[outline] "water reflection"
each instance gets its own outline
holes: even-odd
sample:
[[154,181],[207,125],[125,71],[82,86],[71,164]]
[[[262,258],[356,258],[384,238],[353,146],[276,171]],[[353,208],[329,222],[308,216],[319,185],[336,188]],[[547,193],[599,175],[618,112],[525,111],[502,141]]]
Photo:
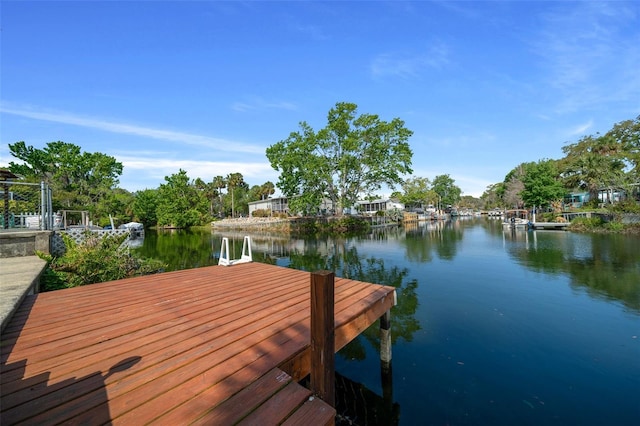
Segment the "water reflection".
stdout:
[[[501,240],[505,251],[519,264],[532,271],[554,275],[569,275],[573,289],[585,291],[593,297],[619,300],[635,312],[640,312],[640,238],[621,235],[578,234],[561,231],[531,231],[516,229],[504,229],[499,220],[470,218],[451,221],[437,221],[415,224],[405,227],[377,228],[365,236],[345,238],[293,239],[285,235],[252,234],[253,255],[256,261],[310,271],[325,269],[334,271],[338,276],[394,286],[414,303],[417,281],[408,279],[408,266],[396,265],[392,267],[385,265],[384,256],[364,256],[358,253],[358,246],[368,241],[381,243],[394,242],[404,246],[404,258],[410,263],[428,263],[436,260],[454,260],[464,243],[465,232],[481,227],[495,240]],[[244,233],[211,233],[204,231],[172,230],[146,233],[143,247],[134,249],[143,256],[161,259],[168,264],[168,270],[180,270],[217,264],[222,236],[230,237],[231,258],[240,258]]]
[[[252,234],[254,260],[308,271],[327,269],[335,271],[338,276],[396,286],[399,304],[391,311],[394,361],[393,396],[384,400],[398,402],[402,408],[400,424],[640,424],[637,397],[640,392],[640,253],[640,238],[620,235],[589,235],[558,231],[505,231],[499,220],[473,219],[429,223],[403,228],[376,229],[366,236],[311,239],[294,239],[280,235]],[[230,237],[231,257],[240,258],[244,233],[175,232],[156,235],[148,231],[141,254],[163,260],[172,270],[217,264],[222,236]],[[336,362],[336,369],[381,396],[386,392],[375,372],[379,370],[379,333],[376,325],[342,350]]]
[[[414,333],[421,328],[414,315],[418,305],[418,299],[416,291],[418,284],[416,279],[408,279],[409,269],[386,265],[384,259],[380,257],[364,257],[359,255],[357,246],[350,240],[341,238],[324,238],[313,240],[300,240],[297,249],[289,252],[289,267],[306,271],[325,270],[330,270],[335,272],[337,276],[366,282],[383,284],[395,287],[398,299],[398,305],[394,308],[392,320],[393,324],[392,342],[402,339],[410,342]],[[358,339],[341,351],[340,355],[350,359],[363,360],[366,356],[366,351],[362,341]],[[371,327],[361,335],[365,340],[379,351],[379,333],[376,327]],[[304,250],[300,250],[299,246],[304,246]]]
[[419,223],[407,228],[405,241],[406,247],[406,256],[407,260],[415,262],[428,262],[432,260],[434,255],[441,259],[451,260],[456,256],[459,244],[462,240],[466,221],[460,220],[455,220],[451,221],[434,221],[423,223]]
[[352,425],[380,425],[391,426],[398,425],[400,421],[400,406],[393,401],[392,394],[383,392],[383,395],[379,395],[372,391],[362,384],[354,382],[347,377],[336,372],[336,407],[338,414],[337,424]]
[[[283,235],[251,234],[254,261],[285,266],[305,271],[330,270],[335,272],[337,276],[367,282],[383,284],[395,287],[399,303],[394,309],[392,342],[402,339],[409,341],[420,326],[414,315],[418,305],[416,290],[418,285],[417,280],[408,278],[409,270],[405,267],[386,265],[383,257],[363,256],[358,253],[358,238],[347,238],[293,239]],[[159,258],[169,265],[168,270],[186,269],[217,264],[222,237],[229,237],[229,249],[231,258],[240,258],[244,234],[235,232],[209,234],[201,232],[183,230],[157,233],[149,232],[145,239],[145,245],[139,252],[142,256]],[[360,238],[360,241],[372,239],[378,240],[399,238],[402,233],[398,229],[388,232],[376,232]],[[350,346],[343,355],[355,359],[365,359],[366,353],[361,342]],[[363,334],[365,340],[379,349],[379,334],[377,328],[372,327]]]
[[570,277],[572,288],[586,292],[593,297],[620,301],[628,308],[640,314],[640,254],[638,250],[638,239],[621,235],[577,234],[561,231],[536,231],[504,230],[504,239],[510,243],[505,245],[508,253],[520,264],[533,271],[548,274],[565,274]]

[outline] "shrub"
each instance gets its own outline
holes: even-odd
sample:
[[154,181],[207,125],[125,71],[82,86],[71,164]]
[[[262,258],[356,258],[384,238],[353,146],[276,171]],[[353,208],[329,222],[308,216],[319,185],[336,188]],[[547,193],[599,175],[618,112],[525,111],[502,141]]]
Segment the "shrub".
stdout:
[[271,215],[271,210],[269,209],[257,209],[252,212],[252,217],[270,217]]
[[640,204],[634,200],[625,200],[615,204],[610,207],[610,210],[617,213],[640,213]]
[[596,198],[597,199],[592,199],[584,203],[582,207],[584,209],[588,209],[586,210],[592,209],[596,209],[599,207],[600,201]]
[[303,218],[299,218],[292,223],[292,230],[296,233],[304,235],[325,234],[358,234],[363,232],[367,232],[370,228],[369,222],[362,218],[348,216],[338,218],[317,218],[313,217]]
[[398,209],[391,209],[386,212],[386,216],[390,218],[390,219],[394,221],[398,221],[402,220],[404,215],[402,210]]
[[624,224],[620,222],[615,221],[613,222],[609,222],[604,225],[604,227],[608,230],[612,232],[621,232],[625,229],[625,225]]
[[370,224],[365,220],[361,218],[350,216],[346,216],[334,221],[329,222],[328,232],[333,233],[356,233],[368,231],[370,228]]
[[59,257],[38,253],[48,264],[41,281],[43,291],[47,291],[109,281],[162,271],[167,266],[157,260],[140,258],[131,254],[127,248],[122,248],[123,242],[127,239],[128,235],[100,237],[87,231],[84,241],[78,244],[71,238],[65,234],[62,235],[66,248],[65,254]]
[[310,235],[315,234],[318,230],[318,225],[317,221],[313,218],[299,218],[292,224],[295,231],[301,234],[306,235]]
[[600,217],[592,217],[588,218],[584,217],[580,217],[573,220],[571,223],[569,228],[574,231],[588,231],[602,226],[603,222]]

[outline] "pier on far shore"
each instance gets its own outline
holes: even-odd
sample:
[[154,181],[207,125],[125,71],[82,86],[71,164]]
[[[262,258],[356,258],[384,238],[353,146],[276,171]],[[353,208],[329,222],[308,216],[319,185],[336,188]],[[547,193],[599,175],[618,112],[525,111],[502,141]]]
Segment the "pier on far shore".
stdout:
[[565,222],[531,222],[529,226],[535,230],[565,230],[571,223]]

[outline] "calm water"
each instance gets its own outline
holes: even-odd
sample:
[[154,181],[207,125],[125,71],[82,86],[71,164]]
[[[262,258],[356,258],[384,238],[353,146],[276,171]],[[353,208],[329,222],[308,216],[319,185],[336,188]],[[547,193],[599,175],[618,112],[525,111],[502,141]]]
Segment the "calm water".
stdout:
[[[640,425],[640,238],[615,235],[587,235],[553,231],[503,231],[501,223],[485,219],[471,219],[412,228],[375,231],[366,237],[313,240],[291,240],[279,237],[252,235],[254,260],[306,270],[330,269],[340,276],[396,286],[399,304],[392,311],[393,355],[392,374],[381,375],[376,325],[340,352],[336,360],[337,371],[354,382],[342,399],[366,396],[367,409],[349,414],[351,419],[364,424],[367,414],[369,424],[451,425]],[[148,232],[139,253],[164,260],[175,270],[216,264],[222,235],[190,232],[159,233]],[[243,235],[233,236],[231,251],[239,258]]]

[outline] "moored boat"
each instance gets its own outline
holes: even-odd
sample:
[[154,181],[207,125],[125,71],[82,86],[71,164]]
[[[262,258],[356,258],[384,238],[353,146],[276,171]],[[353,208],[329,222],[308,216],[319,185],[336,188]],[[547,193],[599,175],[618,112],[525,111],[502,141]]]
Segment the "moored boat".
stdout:
[[503,226],[509,228],[521,228],[525,229],[528,228],[530,223],[528,210],[522,209],[514,209],[505,211],[504,217]]

